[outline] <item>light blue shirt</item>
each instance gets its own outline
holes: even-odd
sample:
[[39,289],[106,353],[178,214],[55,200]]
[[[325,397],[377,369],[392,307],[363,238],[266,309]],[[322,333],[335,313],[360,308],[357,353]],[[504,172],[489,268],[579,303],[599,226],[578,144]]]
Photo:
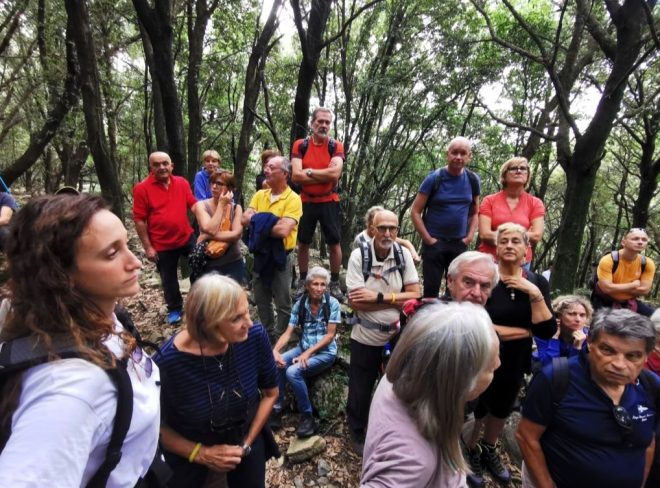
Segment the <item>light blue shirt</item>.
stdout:
[[[300,343],[302,349],[306,350],[318,343],[328,332],[328,323],[340,324],[341,320],[341,309],[338,301],[334,297],[330,296],[330,315],[327,322],[323,320],[323,310],[325,302],[325,295],[324,293],[316,316],[313,316],[310,306],[310,300],[307,299],[305,305],[306,313]],[[290,327],[298,327],[298,319],[301,299],[294,304],[291,312],[289,322]],[[337,355],[337,347],[335,339],[322,350],[322,351]]]

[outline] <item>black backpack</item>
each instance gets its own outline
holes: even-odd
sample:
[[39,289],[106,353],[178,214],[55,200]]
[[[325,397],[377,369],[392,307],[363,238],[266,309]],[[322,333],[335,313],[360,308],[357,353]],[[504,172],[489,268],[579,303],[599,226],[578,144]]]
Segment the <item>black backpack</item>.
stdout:
[[[592,291],[591,296],[591,303],[597,308],[607,304],[611,305],[612,300],[602,293],[597,286],[598,280],[598,273],[597,273],[599,264],[602,258],[606,257],[607,255],[611,255],[613,264],[612,267],[612,276],[618,268],[620,255],[618,250],[615,250],[602,256],[598,261],[592,275],[587,284]],[[641,273],[643,276],[646,266],[647,260],[646,256],[642,254],[641,257]]]
[[[359,244],[362,260],[362,272],[365,282],[367,281],[368,277],[372,275],[371,269],[373,264],[373,258],[370,243],[365,240],[361,240]],[[385,271],[388,275],[396,270],[400,273],[402,282],[402,291],[404,284],[403,284],[405,269],[405,260],[402,248],[398,242],[393,241],[394,257],[397,265]]]
[[[104,459],[97,471],[87,484],[86,488],[104,488],[111,473],[121,460],[123,443],[130,426],[133,410],[133,392],[132,385],[127,369],[127,359],[115,359],[116,368],[104,369],[117,388],[117,404],[112,431]],[[51,349],[46,349],[43,343],[36,341],[32,335],[0,343],[0,385],[11,375],[52,360],[51,350],[61,359],[72,358],[88,359],[68,335],[54,336]],[[150,480],[150,486],[164,486],[171,473],[170,469],[163,463],[159,449],[145,479]],[[115,311],[117,317],[127,331],[133,335],[140,346],[144,345],[158,349],[156,345],[142,339],[128,312],[122,307],[118,307]]]
[[[300,304],[298,312],[298,327],[302,330],[304,326],[307,313],[306,306],[309,296],[306,291],[302,296],[300,300]],[[330,294],[327,290],[324,294],[325,302],[322,307],[323,319],[326,323],[329,321],[331,311],[330,310]]]

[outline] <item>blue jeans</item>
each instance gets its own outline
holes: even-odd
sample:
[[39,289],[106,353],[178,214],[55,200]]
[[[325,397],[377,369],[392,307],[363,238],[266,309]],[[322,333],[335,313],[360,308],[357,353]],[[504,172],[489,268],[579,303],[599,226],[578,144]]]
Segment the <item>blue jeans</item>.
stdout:
[[284,368],[278,368],[279,382],[279,397],[274,409],[278,411],[282,409],[284,401],[286,381],[292,386],[297,405],[298,411],[302,414],[312,414],[312,408],[305,379],[319,374],[332,366],[335,360],[336,355],[324,351],[315,353],[307,362],[307,368],[303,368],[300,363],[293,364],[293,359],[299,356],[304,351],[297,345],[296,347],[282,354],[284,360],[286,365]]

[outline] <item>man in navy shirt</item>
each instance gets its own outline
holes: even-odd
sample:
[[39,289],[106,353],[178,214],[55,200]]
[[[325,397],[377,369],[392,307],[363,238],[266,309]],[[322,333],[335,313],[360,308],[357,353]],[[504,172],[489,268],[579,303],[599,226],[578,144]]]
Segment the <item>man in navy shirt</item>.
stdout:
[[643,383],[639,378],[648,353],[655,347],[655,333],[651,320],[625,309],[616,310],[604,309],[595,319],[590,330],[588,341],[589,351],[569,359],[569,383],[562,397],[552,380],[553,374],[552,365],[548,365],[535,377],[530,385],[516,437],[523,453],[523,486],[528,481],[538,488],[553,487],[563,488],[592,486],[602,488],[641,487],[651,465],[655,447],[654,433],[658,421],[656,400],[660,386],[660,379],[651,372]]
[[471,141],[464,137],[456,137],[449,144],[447,154],[447,165],[430,173],[423,181],[411,208],[411,216],[413,223],[423,242],[422,262],[424,281],[424,297],[437,298],[443,276],[452,260],[467,249],[477,230],[480,186],[479,178],[464,167],[472,160]]

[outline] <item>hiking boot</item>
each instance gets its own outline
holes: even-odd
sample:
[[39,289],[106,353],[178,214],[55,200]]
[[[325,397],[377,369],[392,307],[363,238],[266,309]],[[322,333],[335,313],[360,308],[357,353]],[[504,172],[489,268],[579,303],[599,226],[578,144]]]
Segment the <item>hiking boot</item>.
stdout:
[[181,311],[172,311],[168,313],[167,318],[167,322],[169,325],[173,325],[178,323],[181,322],[182,316]]
[[508,469],[503,464],[497,449],[496,445],[490,445],[482,441],[480,442],[481,450],[481,464],[500,482],[504,484],[509,483],[511,479],[511,475]]
[[305,438],[310,437],[316,433],[317,427],[316,423],[311,414],[304,414],[301,421],[296,430],[296,435],[300,438]]
[[345,297],[341,289],[339,281],[331,281],[329,285],[329,291],[331,295],[341,303],[343,302]]
[[282,411],[273,409],[270,414],[268,424],[269,422],[269,426],[273,431],[281,429],[282,425]]
[[483,466],[481,461],[482,449],[478,443],[473,449],[465,448],[465,457],[470,469],[472,473],[466,475],[467,481],[471,488],[481,488],[485,487],[485,482],[483,476]]
[[301,279],[302,280],[299,280],[295,290],[294,297],[294,302],[300,299],[305,292],[306,291],[305,280]]

